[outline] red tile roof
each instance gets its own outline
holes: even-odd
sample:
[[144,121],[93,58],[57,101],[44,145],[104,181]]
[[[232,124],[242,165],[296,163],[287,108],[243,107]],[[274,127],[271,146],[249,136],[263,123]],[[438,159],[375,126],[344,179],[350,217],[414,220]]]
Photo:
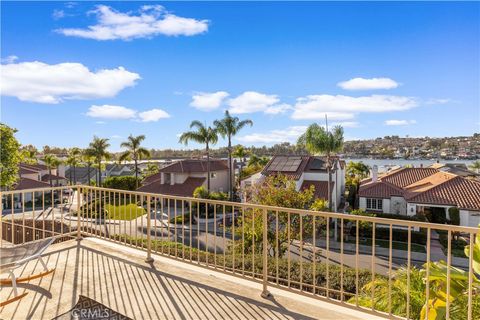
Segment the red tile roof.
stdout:
[[49,182],[51,178],[52,181],[61,180],[67,180],[65,179],[67,178],[56,175],[50,174],[46,174],[42,176],[41,180],[45,182],[47,181]]
[[30,168],[26,168],[22,166],[21,165],[19,169],[19,173],[20,175],[29,174],[38,174],[39,172],[40,171],[29,169]]
[[409,197],[408,202],[431,204],[448,205],[455,205],[462,209],[480,211],[480,182],[473,180],[467,179],[457,176],[426,191]]
[[[314,186],[315,190],[315,198],[319,198],[321,199],[328,200],[328,181],[322,181],[304,180],[301,187],[301,190],[307,189],[312,185]],[[330,191],[333,193],[334,184],[333,180],[330,187]]]
[[[208,163],[206,159],[187,159],[185,160],[178,161],[160,169],[159,172],[170,173],[178,173],[201,172],[207,172],[207,165]],[[210,171],[217,171],[228,170],[228,162],[224,160],[212,159],[210,161]]]
[[393,185],[387,182],[379,181],[371,183],[365,184],[360,186],[360,189],[358,194],[360,197],[379,198],[389,198],[392,196],[404,196],[405,191],[400,188]]
[[40,164],[32,164],[22,163],[21,162],[20,167],[28,168],[27,169],[39,171],[48,170],[48,167],[46,165]]
[[402,168],[386,174],[380,177],[381,181],[387,182],[398,187],[403,188],[407,186],[425,178],[438,172],[438,170],[433,168]]
[[44,182],[26,178],[20,178],[14,187],[14,190],[21,190],[39,188],[43,188],[50,187],[50,184]]
[[138,188],[137,191],[144,192],[160,194],[179,196],[192,197],[194,190],[198,187],[202,186],[206,179],[207,178],[198,178],[190,177],[185,180],[185,183],[172,185],[168,184],[162,184],[158,181],[156,181]]

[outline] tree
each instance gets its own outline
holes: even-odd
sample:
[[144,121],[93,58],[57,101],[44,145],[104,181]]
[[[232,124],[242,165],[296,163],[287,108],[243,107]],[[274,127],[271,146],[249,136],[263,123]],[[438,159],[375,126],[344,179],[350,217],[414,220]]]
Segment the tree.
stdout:
[[23,162],[29,164],[36,164],[38,163],[37,154],[37,150],[34,146],[30,145],[25,147],[24,147],[21,153],[22,161]]
[[82,161],[87,167],[87,174],[88,184],[90,187],[91,183],[90,174],[90,170],[95,160],[93,156],[91,154],[91,150],[89,149],[85,149],[82,153]]
[[469,166],[472,170],[474,170],[478,173],[480,173],[480,160],[478,160],[474,162]]
[[11,188],[17,180],[18,176],[19,164],[21,160],[21,155],[19,151],[20,144],[17,140],[14,135],[17,130],[10,127],[4,124],[0,123],[0,187]]
[[232,137],[236,135],[241,129],[248,125],[252,126],[253,122],[248,119],[240,121],[239,117],[232,117],[227,109],[225,112],[224,118],[220,120],[215,120],[214,124],[218,132],[223,138],[227,138],[228,144],[227,150],[228,152],[228,159],[229,181],[229,195],[231,200],[233,196],[233,190],[232,177],[233,173],[232,168],[232,146],[231,141]]
[[[332,131],[328,131],[328,126],[325,128],[315,123],[308,127],[306,131],[298,140],[298,144],[305,147],[312,155],[322,154],[326,155],[327,161],[327,167],[329,186],[332,184],[332,156],[336,153],[342,150],[344,138],[343,137],[343,128],[340,126],[335,126]],[[331,189],[328,187],[328,201],[330,210],[332,210],[332,198]]]
[[108,143],[109,139],[105,138],[101,138],[94,136],[93,141],[89,145],[88,151],[87,153],[94,158],[94,162],[96,163],[98,171],[98,175],[97,184],[100,188],[102,185],[101,173],[102,171],[102,161],[110,159],[110,155],[107,151],[108,147],[111,145]]
[[[80,163],[80,158],[82,153],[80,149],[76,147],[74,147],[69,151],[68,156],[66,163],[72,168],[70,171],[70,176],[73,168],[73,183],[75,186],[77,181],[76,176],[76,168],[81,162]],[[70,179],[71,181],[71,176]]]
[[[42,160],[48,168],[49,172],[49,182],[51,187],[53,186],[52,175],[52,169],[57,169],[58,172],[58,167],[61,163],[61,162],[55,155],[51,154],[46,154]],[[58,177],[58,173],[57,171],[57,175]],[[57,179],[57,183],[58,185],[58,181]]]
[[157,164],[153,163],[148,163],[147,166],[147,168],[143,171],[142,176],[143,174],[143,178],[145,178],[155,174],[159,172],[159,168]]
[[133,159],[134,163],[135,173],[136,188],[138,188],[138,161],[143,159],[141,158],[146,158],[150,157],[150,152],[145,148],[141,147],[141,142],[145,139],[145,135],[140,135],[135,137],[130,135],[127,141],[121,143],[121,147],[128,149],[120,155],[119,161],[123,161]]
[[207,158],[207,191],[210,192],[210,145],[215,145],[218,141],[218,136],[217,129],[209,126],[204,125],[198,121],[193,121],[190,125],[190,129],[196,129],[196,131],[190,131],[184,132],[180,137],[178,142],[188,145],[188,142],[193,141],[197,143],[205,144],[205,150]]
[[238,182],[240,185],[240,179],[241,181],[242,175],[243,165],[246,159],[246,158],[249,154],[249,152],[242,146],[240,145],[236,147],[232,155],[234,156],[232,157],[238,158],[240,163],[240,166],[238,178]]

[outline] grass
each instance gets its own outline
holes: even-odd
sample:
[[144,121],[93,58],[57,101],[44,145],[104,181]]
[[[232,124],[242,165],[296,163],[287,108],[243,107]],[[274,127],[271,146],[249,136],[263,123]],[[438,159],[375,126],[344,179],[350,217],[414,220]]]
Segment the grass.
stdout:
[[114,206],[110,204],[106,205],[105,209],[108,211],[108,218],[118,220],[132,220],[137,218],[145,214],[146,212],[144,208],[140,207],[135,203],[131,203],[124,205]]
[[[407,251],[408,249],[408,243],[404,242],[394,241],[392,241],[392,249],[395,249]],[[425,246],[413,243],[411,243],[411,251],[413,252],[426,253],[426,251]],[[389,241],[387,240],[379,239],[375,239],[375,245],[378,246],[385,248],[389,248]],[[372,244],[372,239],[368,238],[366,239],[360,239],[358,244],[371,246]],[[354,243],[356,242],[355,241],[349,241],[347,242]]]

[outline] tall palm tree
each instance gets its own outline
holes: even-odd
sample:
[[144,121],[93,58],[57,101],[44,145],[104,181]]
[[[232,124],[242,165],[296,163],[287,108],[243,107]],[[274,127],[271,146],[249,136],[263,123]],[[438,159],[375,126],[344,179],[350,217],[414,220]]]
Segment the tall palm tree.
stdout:
[[223,138],[227,138],[228,144],[227,150],[228,152],[228,159],[229,181],[229,193],[230,199],[232,199],[233,193],[232,174],[233,176],[232,167],[232,148],[231,141],[232,137],[236,135],[241,129],[248,125],[253,126],[253,122],[249,119],[241,120],[237,117],[232,117],[227,109],[225,112],[224,118],[220,120],[215,120],[214,124],[218,132]]
[[246,158],[249,154],[249,153],[244,147],[240,145],[241,146],[236,147],[233,153],[233,155],[235,158],[239,158],[240,165],[238,178],[238,182],[240,185],[241,176],[242,178],[243,165],[246,159]]
[[480,160],[478,160],[474,162],[469,166],[472,170],[474,170],[478,173],[480,173]]
[[94,161],[98,167],[98,174],[97,185],[101,187],[102,181],[101,175],[102,167],[102,161],[110,159],[110,155],[107,151],[108,147],[111,145],[108,143],[109,139],[105,138],[101,138],[94,136],[93,141],[89,145],[88,152],[94,159]]
[[47,166],[49,173],[49,182],[51,187],[53,187],[52,174],[52,169],[57,169],[61,162],[60,161],[55,155],[51,154],[46,154],[43,159],[42,159],[46,166]]
[[207,191],[210,192],[210,155],[209,151],[210,145],[215,145],[218,141],[218,136],[217,129],[209,126],[204,125],[198,121],[193,121],[190,125],[190,129],[196,129],[196,131],[188,131],[183,133],[179,138],[179,142],[187,145],[189,141],[193,141],[198,143],[205,144],[205,149],[207,157]]
[[121,143],[121,147],[127,149],[120,156],[119,160],[122,161],[133,159],[134,163],[135,170],[136,188],[138,188],[138,161],[143,159],[141,158],[146,158],[150,157],[150,152],[145,148],[141,147],[141,142],[145,139],[145,135],[140,135],[135,137],[130,135],[127,141]]
[[82,161],[87,167],[87,173],[88,183],[89,187],[91,185],[90,174],[91,168],[94,163],[95,159],[93,157],[90,153],[91,150],[89,149],[84,149],[82,153]]
[[343,128],[340,126],[335,126],[332,131],[328,131],[328,124],[325,128],[315,123],[309,126],[304,134],[299,137],[298,142],[299,145],[305,146],[306,150],[314,155],[323,154],[327,157],[327,170],[329,183],[328,192],[329,209],[332,211],[332,196],[330,187],[332,183],[332,156],[343,149]]
[[[72,167],[73,170],[73,183],[75,186],[76,182],[76,171],[77,165],[78,167],[80,163],[81,151],[79,148],[75,147],[69,150],[67,161],[67,164]],[[70,174],[72,171],[72,170],[70,170]],[[70,179],[71,181],[71,176]]]

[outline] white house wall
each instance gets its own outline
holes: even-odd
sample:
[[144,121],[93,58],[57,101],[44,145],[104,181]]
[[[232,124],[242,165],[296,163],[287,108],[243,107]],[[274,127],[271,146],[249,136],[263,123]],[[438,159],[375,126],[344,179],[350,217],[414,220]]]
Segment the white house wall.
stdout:
[[[402,215],[407,215],[407,204],[406,200],[402,197],[396,197],[392,196],[390,200],[390,205],[387,207],[384,206],[384,213],[388,213]],[[385,211],[389,210],[389,212]]]

